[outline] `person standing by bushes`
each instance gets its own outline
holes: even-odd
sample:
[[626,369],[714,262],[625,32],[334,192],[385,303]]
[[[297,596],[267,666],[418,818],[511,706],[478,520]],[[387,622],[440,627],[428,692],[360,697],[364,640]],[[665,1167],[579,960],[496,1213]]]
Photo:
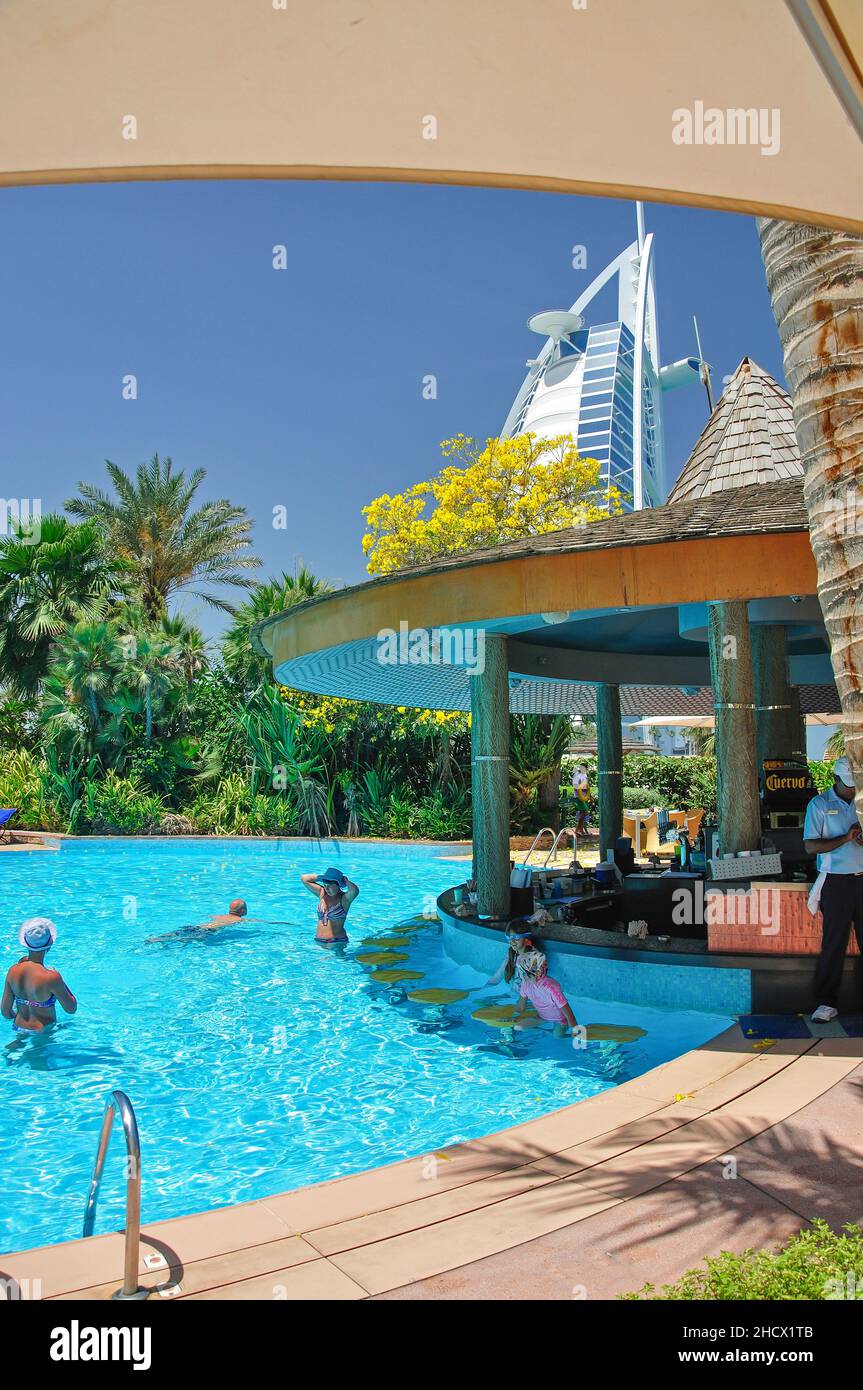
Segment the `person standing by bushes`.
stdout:
[[573,831],[576,839],[580,836],[585,837],[589,834],[588,817],[588,807],[591,797],[588,767],[583,764],[578,764],[575,768],[572,775],[572,786],[575,797],[576,807],[576,823]]

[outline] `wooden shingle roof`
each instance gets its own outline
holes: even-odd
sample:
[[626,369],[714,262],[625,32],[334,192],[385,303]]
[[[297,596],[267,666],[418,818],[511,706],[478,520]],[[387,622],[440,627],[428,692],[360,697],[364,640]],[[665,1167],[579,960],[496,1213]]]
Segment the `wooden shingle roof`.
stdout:
[[726,490],[802,477],[803,473],[794,427],[791,403],[787,394],[772,377],[749,358],[744,357],[710,417],[679,477],[669,493],[668,504],[707,497]]

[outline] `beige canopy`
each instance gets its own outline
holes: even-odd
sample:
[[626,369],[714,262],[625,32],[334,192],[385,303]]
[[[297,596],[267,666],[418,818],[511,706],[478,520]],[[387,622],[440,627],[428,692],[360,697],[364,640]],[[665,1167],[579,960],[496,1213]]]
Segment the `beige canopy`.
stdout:
[[863,80],[863,6],[859,0],[483,0],[255,0],[61,0],[4,0],[0,13],[0,182],[11,184],[132,179],[256,177],[364,178],[539,188],[769,213],[863,231]]

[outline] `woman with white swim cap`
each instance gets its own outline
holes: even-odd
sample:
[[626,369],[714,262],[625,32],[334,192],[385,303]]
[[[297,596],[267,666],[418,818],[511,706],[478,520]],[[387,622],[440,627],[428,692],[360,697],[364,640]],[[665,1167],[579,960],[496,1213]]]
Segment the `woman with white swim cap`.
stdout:
[[19,943],[29,952],[7,971],[0,1009],[3,1017],[12,1020],[15,1031],[39,1032],[56,1020],[55,1004],[59,1003],[66,1013],[73,1014],[77,1011],[77,1000],[68,988],[59,972],[44,966],[44,956],[56,940],[57,930],[50,918],[36,917],[23,922],[18,934]]

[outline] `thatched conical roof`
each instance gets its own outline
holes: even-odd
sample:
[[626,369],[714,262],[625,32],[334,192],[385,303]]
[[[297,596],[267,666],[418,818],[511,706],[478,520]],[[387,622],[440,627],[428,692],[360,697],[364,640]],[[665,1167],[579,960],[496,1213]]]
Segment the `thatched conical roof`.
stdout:
[[729,489],[802,477],[803,472],[795,433],[790,399],[774,378],[746,356],[741,362],[714,410],[668,497],[668,503],[700,499]]

